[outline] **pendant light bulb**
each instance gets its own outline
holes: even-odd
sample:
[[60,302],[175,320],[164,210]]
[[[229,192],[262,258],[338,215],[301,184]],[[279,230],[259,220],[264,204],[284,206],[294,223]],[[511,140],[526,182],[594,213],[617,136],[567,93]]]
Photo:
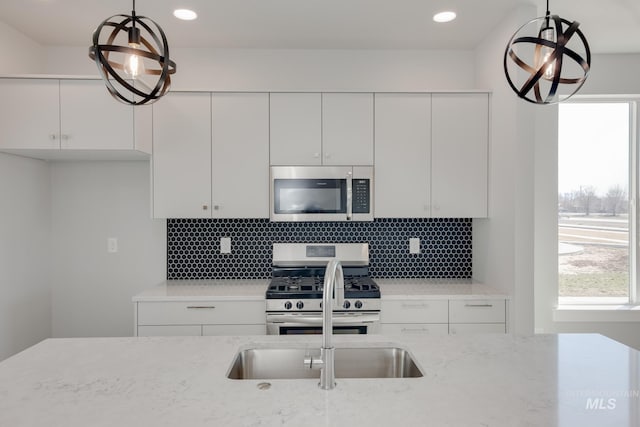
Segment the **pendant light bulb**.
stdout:
[[[140,75],[145,73],[144,61],[142,57],[136,53],[130,53],[126,55],[124,63],[124,71],[127,76],[133,79],[137,79]],[[139,28],[135,27],[135,20],[133,26],[129,29],[128,36],[128,46],[133,49],[139,49],[141,44],[141,37]],[[135,9],[132,13],[132,16],[135,17]]]
[[[553,79],[554,73],[555,59],[551,59],[551,56],[555,49],[546,45],[541,48],[542,58],[541,63],[538,65],[541,67],[545,67],[544,72],[544,78],[549,80]],[[540,30],[540,39],[551,42],[555,44],[555,33],[554,29],[548,25]]]
[[145,72],[144,62],[138,55],[132,54],[127,56],[125,62],[124,71],[126,75],[133,79],[137,78]]

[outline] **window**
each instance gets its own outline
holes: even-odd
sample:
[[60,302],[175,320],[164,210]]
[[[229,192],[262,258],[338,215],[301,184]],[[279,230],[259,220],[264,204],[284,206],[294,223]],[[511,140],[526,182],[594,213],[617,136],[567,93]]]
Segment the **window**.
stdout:
[[560,304],[629,303],[636,302],[636,278],[637,263],[635,253],[635,208],[637,173],[637,162],[635,130],[635,103],[630,101],[583,101],[559,104],[558,167],[558,247],[559,251],[558,298]]

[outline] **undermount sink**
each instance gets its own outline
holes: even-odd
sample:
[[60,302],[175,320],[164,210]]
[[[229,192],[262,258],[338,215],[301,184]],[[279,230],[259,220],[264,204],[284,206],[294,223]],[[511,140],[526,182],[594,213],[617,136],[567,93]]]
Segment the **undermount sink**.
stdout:
[[[320,370],[305,368],[304,361],[305,357],[319,354],[318,349],[300,348],[249,348],[238,352],[232,363],[227,376],[231,379],[247,380],[264,379],[295,379],[320,378]],[[408,351],[402,348],[390,346],[385,347],[335,348],[335,378],[412,378],[423,377],[423,373],[417,365]]]

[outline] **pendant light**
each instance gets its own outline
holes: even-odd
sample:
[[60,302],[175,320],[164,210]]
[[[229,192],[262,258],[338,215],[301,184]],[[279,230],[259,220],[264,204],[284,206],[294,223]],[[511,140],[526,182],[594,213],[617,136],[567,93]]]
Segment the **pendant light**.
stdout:
[[560,101],[559,87],[564,84],[568,89],[565,99],[573,95],[581,88],[589,74],[591,59],[589,45],[584,35],[578,28],[580,24],[576,21],[572,22],[550,13],[548,0],[545,17],[537,18],[522,26],[510,39],[504,54],[504,71],[509,85],[520,98],[536,104],[552,104]]
[[133,9],[130,15],[115,15],[103,21],[93,33],[93,44],[89,49],[89,57],[96,62],[102,78],[111,95],[116,99],[126,104],[137,105],[155,102],[167,92],[171,83],[171,76],[176,70],[176,65],[169,57],[169,48],[165,34],[159,25],[149,18],[137,15],[135,9],[135,0],[133,0]]

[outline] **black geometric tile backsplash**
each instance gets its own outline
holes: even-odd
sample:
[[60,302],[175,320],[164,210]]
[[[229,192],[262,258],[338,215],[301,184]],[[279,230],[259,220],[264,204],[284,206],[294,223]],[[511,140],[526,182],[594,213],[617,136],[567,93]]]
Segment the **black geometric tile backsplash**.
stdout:
[[[472,220],[444,218],[432,219],[411,218],[407,219],[377,219],[371,222],[271,222],[267,219],[167,219],[167,279],[216,279],[239,278],[271,278],[272,246],[273,242],[328,243],[369,242],[370,250],[370,274],[375,278],[472,278]],[[232,254],[220,254],[220,237],[231,237]],[[409,254],[409,238],[421,238],[421,254]]]

